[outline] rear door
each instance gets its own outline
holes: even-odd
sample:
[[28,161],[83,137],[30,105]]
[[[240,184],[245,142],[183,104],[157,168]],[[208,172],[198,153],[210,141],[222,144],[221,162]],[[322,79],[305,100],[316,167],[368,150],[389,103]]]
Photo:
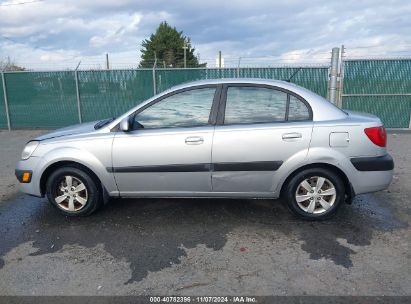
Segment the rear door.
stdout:
[[213,166],[212,177],[213,192],[230,193],[234,195],[247,192],[253,194],[268,195],[276,189],[276,172],[284,162],[297,153],[308,149],[313,125],[312,120],[312,112],[307,102],[294,94],[283,89],[265,85],[245,84],[228,84],[223,87],[221,103],[213,140],[212,162]]

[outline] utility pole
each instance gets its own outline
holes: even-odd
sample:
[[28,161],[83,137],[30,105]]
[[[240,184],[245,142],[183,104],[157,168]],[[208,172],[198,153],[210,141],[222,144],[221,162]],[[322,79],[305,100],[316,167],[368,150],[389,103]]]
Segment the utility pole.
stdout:
[[218,64],[218,65],[221,70],[222,66],[222,53],[223,52],[219,51]]
[[184,41],[184,47],[183,45],[184,55],[184,68],[185,68],[187,67],[186,62],[186,52],[188,48],[186,41]]
[[106,55],[106,69],[109,70],[110,69],[109,64],[109,57],[107,52]]
[[334,104],[336,103],[337,89],[338,68],[339,56],[339,48],[335,47],[332,49],[331,64],[330,72],[329,87],[329,92],[328,96],[330,101]]

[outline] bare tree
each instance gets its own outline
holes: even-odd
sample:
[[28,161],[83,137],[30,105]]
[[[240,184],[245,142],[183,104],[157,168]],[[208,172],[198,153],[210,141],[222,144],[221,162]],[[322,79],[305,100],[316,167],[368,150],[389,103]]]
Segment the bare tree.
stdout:
[[26,68],[19,66],[15,61],[10,59],[10,57],[5,58],[7,59],[1,60],[0,58],[0,71],[22,71],[26,70]]

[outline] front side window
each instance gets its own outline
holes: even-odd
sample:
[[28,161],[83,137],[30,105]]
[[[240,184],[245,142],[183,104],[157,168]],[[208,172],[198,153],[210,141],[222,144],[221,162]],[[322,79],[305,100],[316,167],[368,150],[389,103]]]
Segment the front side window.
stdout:
[[133,129],[143,128],[145,129],[162,128],[191,127],[207,125],[216,89],[214,88],[202,88],[181,92],[165,98],[149,107],[136,115],[134,120]]
[[224,124],[236,124],[259,123],[264,123],[286,121],[287,93],[274,89],[249,86],[251,87],[229,87],[227,90],[226,106],[225,113]]

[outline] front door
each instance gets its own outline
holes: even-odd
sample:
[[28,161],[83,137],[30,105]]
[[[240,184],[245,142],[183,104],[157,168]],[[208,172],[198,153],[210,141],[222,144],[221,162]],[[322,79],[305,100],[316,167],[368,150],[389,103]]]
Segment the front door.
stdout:
[[269,195],[274,192],[277,186],[276,181],[276,171],[289,159],[298,153],[307,153],[310,141],[313,124],[311,111],[307,103],[291,93],[281,89],[262,85],[233,84],[224,86],[222,95],[223,109],[214,133],[212,161],[213,165],[212,180],[213,192],[235,195],[245,192],[261,196]]
[[216,90],[215,86],[189,88],[166,95],[136,113],[132,118],[132,132],[117,132],[113,144],[113,170],[121,196],[163,196],[174,195],[189,196],[195,193],[206,193],[211,191],[211,176],[210,169],[212,141],[214,128],[209,122],[209,118]]

